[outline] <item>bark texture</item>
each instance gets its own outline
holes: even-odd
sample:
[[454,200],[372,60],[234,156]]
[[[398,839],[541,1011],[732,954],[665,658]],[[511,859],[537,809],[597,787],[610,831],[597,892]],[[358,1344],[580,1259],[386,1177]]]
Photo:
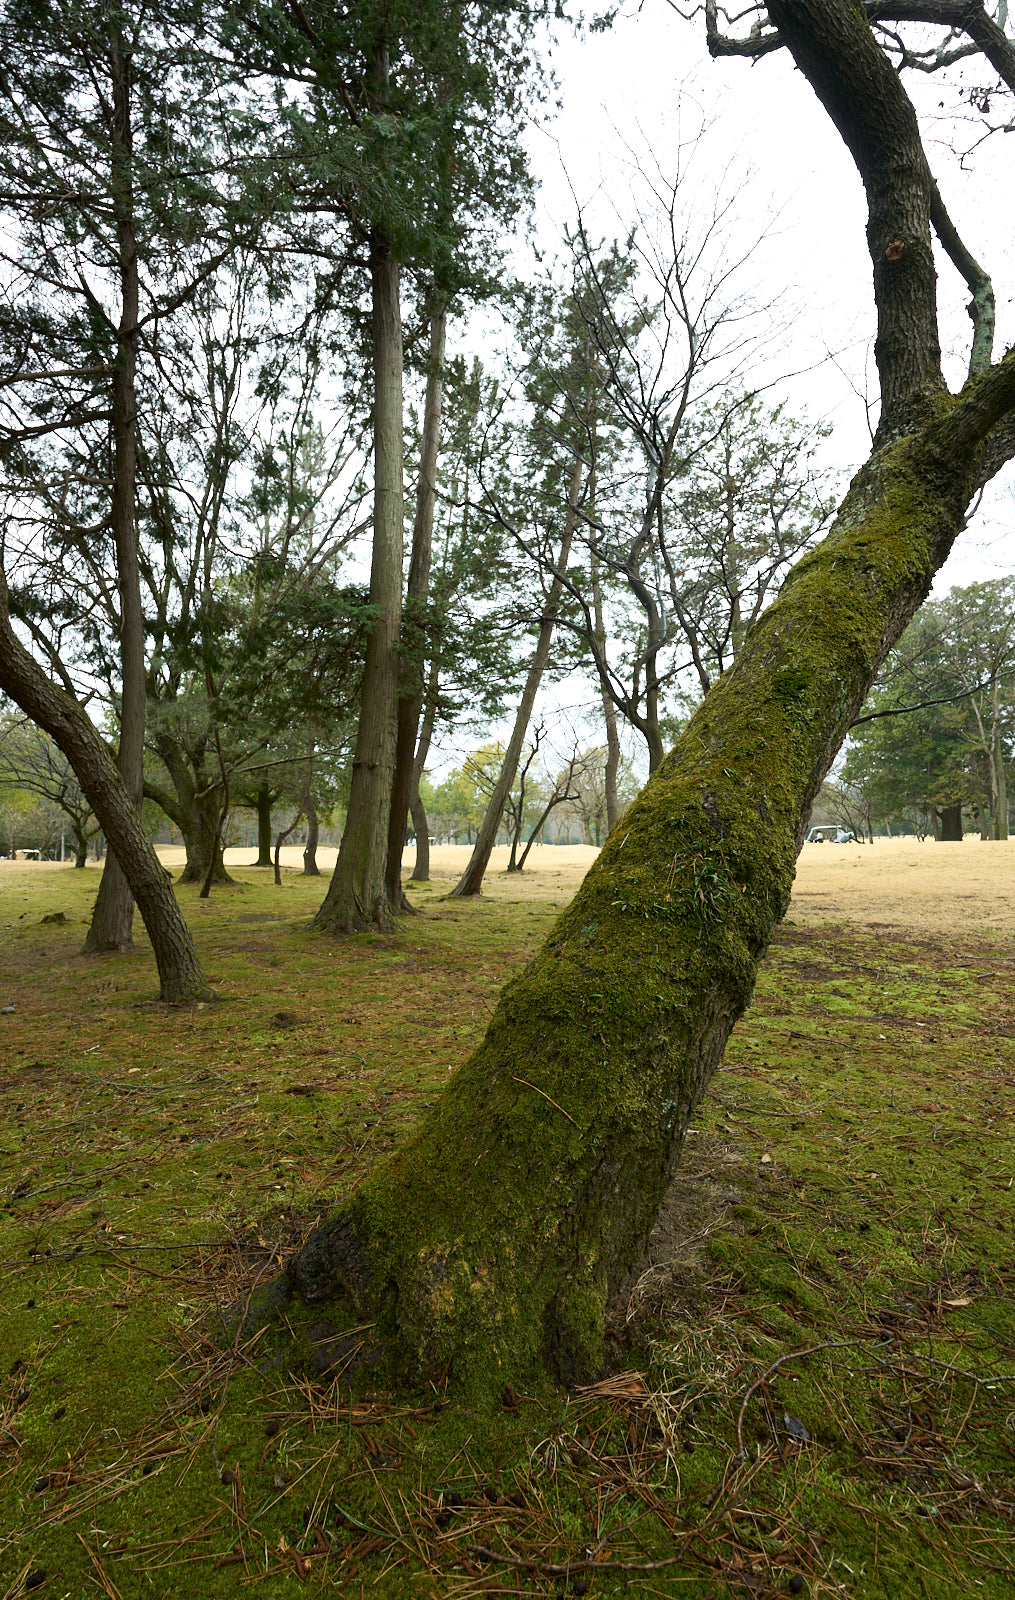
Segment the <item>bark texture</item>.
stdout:
[[223,788],[210,777],[205,764],[206,748],[186,750],[169,735],[157,737],[155,743],[160,758],[168,773],[172,787],[147,779],[144,788],[146,796],[156,801],[180,830],[186,851],[186,861],[179,881],[183,884],[204,884],[212,868],[212,884],[227,884],[233,882],[225,868],[221,845],[216,842],[223,797]]
[[362,696],[346,824],[334,873],[325,899],[311,926],[329,934],[390,926],[392,910],[388,900],[386,874],[400,674],[397,650],[401,619],[403,546],[403,471],[402,340],[398,265],[385,241],[375,236],[371,248],[374,385],[374,519],[370,595],[376,614],[366,649]]
[[603,1311],[610,1288],[639,1258],[679,1154],[686,1128],[752,991],[758,963],[788,902],[796,857],[814,797],[881,661],[922,601],[960,526],[971,489],[969,465],[947,460],[934,427],[880,450],[856,478],[828,540],[796,567],[777,602],[754,628],[735,666],[718,684],[618,828],[534,962],[506,988],[486,1037],[414,1136],[311,1236],[290,1266],[289,1282],[307,1302],[339,1294],[358,1317],[377,1321],[403,1377],[436,1377],[450,1368],[468,1389],[493,1389],[542,1365],[567,1383],[591,1380],[602,1366]]
[[770,0],[770,17],[853,153],[868,192],[883,410],[873,455],[854,479],[827,540],[795,566],[775,604],[753,625],[733,666],[710,691],[682,737],[618,827],[539,954],[504,992],[485,1039],[410,1139],[310,1236],[289,1267],[288,1285],[309,1302],[336,1296],[386,1339],[395,1376],[438,1379],[451,1370],[461,1388],[488,1395],[543,1366],[567,1383],[593,1378],[601,1367],[605,1298],[643,1250],[691,1118],[753,989],[757,966],[786,905],[813,799],[881,663],[928,592],[978,489],[1015,450],[1015,354],[950,396],[940,373],[929,223],[933,185],[906,93],[853,0]]
[[440,668],[439,655],[435,652],[431,659],[428,676],[427,699],[414,758],[410,794],[410,812],[415,839],[415,857],[410,881],[429,882],[429,824],[420,794],[420,786],[432,739],[436,718]]

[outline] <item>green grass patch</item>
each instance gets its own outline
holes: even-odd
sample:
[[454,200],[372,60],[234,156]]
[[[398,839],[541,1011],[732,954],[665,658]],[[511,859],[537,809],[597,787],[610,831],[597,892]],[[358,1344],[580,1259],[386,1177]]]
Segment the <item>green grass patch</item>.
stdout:
[[349,1387],[342,1373],[371,1337],[305,1312],[291,1331],[238,1325],[234,1309],[259,1291],[319,1216],[401,1138],[482,1034],[499,989],[549,929],[559,904],[522,883],[473,905],[418,893],[425,912],[391,936],[326,941],[305,931],[324,883],[245,870],[207,902],[180,893],[222,1004],[169,1012],[153,1003],[155,971],[142,934],[134,957],[96,959],[78,954],[98,875],[26,864],[0,877],[0,1066],[0,1596],[138,1596],[332,1593],[429,1596],[611,1594],[706,1596],[1007,1596],[1015,1569],[1015,1308],[1010,1226],[1015,1182],[1015,967],[997,941],[783,926],[687,1143],[685,1160],[640,1276],[610,1315],[611,1375],[582,1395],[506,1393],[493,1413],[468,1412],[437,1390],[407,1397]]

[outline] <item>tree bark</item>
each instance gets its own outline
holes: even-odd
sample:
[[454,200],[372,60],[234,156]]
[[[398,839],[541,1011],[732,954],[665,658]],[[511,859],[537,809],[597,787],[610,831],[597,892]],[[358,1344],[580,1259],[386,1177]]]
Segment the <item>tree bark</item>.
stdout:
[[0,686],[54,741],[68,759],[109,844],[122,863],[150,939],[161,980],[160,999],[175,1004],[214,999],[202,971],[191,936],[165,872],[141,825],[139,816],[113,760],[87,715],[71,696],[55,686],[16,638],[10,626],[6,585],[0,573]]
[[944,842],[961,842],[963,838],[962,815],[962,807],[960,803],[940,807],[941,825],[940,839]]
[[392,914],[386,887],[387,850],[398,709],[399,664],[397,650],[401,617],[403,546],[403,492],[402,337],[399,290],[399,269],[388,244],[375,233],[370,249],[374,378],[374,520],[370,600],[377,613],[367,643],[361,704],[347,818],[335,870],[325,899],[311,926],[331,934],[391,926]]
[[308,1239],[289,1266],[288,1286],[310,1303],[336,1296],[385,1342],[393,1378],[445,1378],[486,1400],[543,1367],[565,1382],[588,1381],[602,1369],[605,1300],[643,1251],[687,1130],[734,1024],[750,1000],[759,960],[788,904],[796,859],[819,788],[885,657],[927,594],[977,492],[1015,450],[1015,353],[950,397],[936,362],[936,322],[927,219],[931,181],[906,93],[852,0],[768,0],[771,18],[853,152],[870,198],[883,410],[874,452],[852,483],[828,538],[794,567],[777,599],[752,627],[733,666],[708,693],[681,738],[615,831],[533,962],[505,989],[485,1038],[417,1129]]
[[[121,671],[118,765],[125,789],[139,814],[142,800],[146,691],[144,631],[135,520],[136,434],[136,376],[139,286],[133,203],[130,67],[122,36],[115,27],[111,35],[109,63],[112,92],[111,148],[113,165],[111,189],[116,222],[121,311],[112,384],[113,485],[111,504],[111,524],[116,555]],[[108,852],[83,950],[89,953],[122,953],[131,949],[134,902],[126,875],[112,847]]]
[[937,316],[936,277],[930,231],[930,215],[934,185],[923,148],[915,111],[860,8],[851,6],[848,0],[771,0],[769,16],[849,149],[863,183],[868,203],[867,241],[873,267],[877,322],[875,353],[881,385],[881,415],[877,443],[906,431],[925,417],[928,397],[944,390]]
[[486,1037],[412,1138],[313,1234],[290,1265],[289,1282],[308,1302],[341,1295],[358,1318],[374,1320],[387,1338],[396,1374],[417,1379],[453,1371],[466,1388],[488,1391],[544,1365],[563,1382],[591,1381],[602,1366],[605,1298],[641,1255],[692,1117],[735,1023],[750,999],[758,963],[785,908],[812,802],[881,662],[921,602],[963,521],[975,474],[948,449],[948,418],[940,426],[878,452],[855,479],[828,540],[795,568],[774,605],[753,627],[737,662],[705,699],[684,735],[625,817],[533,963],[505,990]]
[[[437,306],[431,314],[427,383],[412,545],[406,594],[407,606],[406,620],[413,624],[428,600],[444,374],[446,315],[444,306]],[[414,762],[423,697],[422,638],[413,639],[417,660],[403,660],[402,682],[398,702],[396,746],[389,827],[386,878],[386,894],[390,908],[404,913],[414,911],[402,888],[401,869],[414,775]]]
[[210,878],[211,885],[225,885],[233,882],[224,865],[224,854],[219,836],[218,823],[221,812],[223,795],[220,787],[216,786],[192,797],[191,807],[178,811],[178,824],[183,835],[186,851],[186,863],[179,880],[181,884],[203,884]]
[[[561,577],[555,575],[548,592],[535,650],[523,690],[502,768],[486,808],[469,863],[449,897],[468,897],[480,894],[483,881],[515,776],[524,740],[541,680],[547,664],[563,585]],[[576,521],[576,509],[581,485],[582,463],[576,460],[572,474],[557,569],[561,574],[566,570]]]
[[307,843],[303,853],[304,867],[304,876],[320,876],[320,871],[316,857],[319,840],[319,817],[312,799],[308,794],[305,805],[308,827]]
[[256,796],[256,807],[258,830],[258,859],[252,864],[256,867],[272,867],[271,842],[271,828],[272,796],[269,787],[265,784],[258,789]]

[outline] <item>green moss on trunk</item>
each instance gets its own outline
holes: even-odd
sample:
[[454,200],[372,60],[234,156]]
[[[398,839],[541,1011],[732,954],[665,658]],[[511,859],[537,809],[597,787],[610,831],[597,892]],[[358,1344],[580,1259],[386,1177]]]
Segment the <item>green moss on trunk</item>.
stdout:
[[692,1118],[734,1024],[750,1000],[758,963],[787,905],[797,852],[814,797],[882,658],[922,599],[960,524],[965,482],[936,486],[908,440],[874,458],[854,482],[829,539],[796,568],[778,600],[753,630],[733,670],[720,681],[607,844],[576,897],[526,971],[506,987],[486,1036],[411,1141],[373,1174],[356,1195],[312,1235],[291,1265],[290,1282],[309,1301],[339,1295],[387,1336],[395,1374],[411,1379],[454,1373],[465,1389],[491,1391],[544,1367],[564,1382],[589,1380],[602,1364],[605,1297],[642,1252]]

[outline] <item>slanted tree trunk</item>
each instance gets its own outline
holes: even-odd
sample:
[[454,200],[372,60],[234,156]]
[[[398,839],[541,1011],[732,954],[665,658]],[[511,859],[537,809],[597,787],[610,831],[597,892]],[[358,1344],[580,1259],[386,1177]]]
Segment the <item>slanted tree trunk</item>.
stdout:
[[6,585],[0,572],[0,687],[51,737],[69,761],[111,848],[117,853],[142,916],[153,949],[161,981],[160,999],[175,1004],[214,999],[201,968],[193,941],[170,884],[115,765],[90,719],[71,696],[55,686],[16,638],[10,626]]
[[435,307],[431,316],[427,382],[412,545],[406,593],[406,621],[413,636],[409,641],[414,659],[403,659],[402,681],[399,695],[395,761],[390,814],[385,893],[390,909],[407,913],[414,910],[402,889],[401,870],[414,773],[414,762],[423,696],[423,640],[416,623],[428,600],[444,374],[446,315],[443,305]]
[[[110,74],[112,89],[111,149],[114,157],[111,190],[116,222],[121,311],[112,384],[113,483],[111,503],[111,524],[115,549],[119,614],[121,680],[118,765],[128,796],[139,814],[142,801],[146,688],[144,633],[135,520],[136,432],[135,386],[139,289],[131,168],[132,140],[129,63],[122,36],[114,27],[110,42]],[[134,901],[126,875],[112,847],[107,855],[84,948],[87,953],[121,953],[131,950]]]
[[319,840],[319,817],[312,798],[308,794],[305,805],[308,826],[307,831],[307,842],[303,853],[304,867],[304,875],[311,876],[320,876],[320,870],[316,858]]
[[1015,450],[1015,354],[970,382],[957,399],[946,394],[936,359],[936,314],[928,222],[933,189],[912,107],[860,8],[848,0],[769,0],[770,17],[853,153],[869,194],[884,410],[872,457],[854,479],[827,540],[795,566],[773,606],[750,628],[736,663],[708,693],[687,729],[614,833],[534,961],[506,987],[484,1040],[406,1144],[389,1156],[309,1238],[289,1266],[288,1284],[309,1302],[338,1297],[387,1344],[393,1377],[444,1378],[487,1398],[543,1366],[567,1382],[590,1380],[602,1367],[605,1298],[641,1255],[694,1112],[753,988],[757,965],[785,908],[812,803],[881,663],[930,589],[977,492]]
[[[678,744],[609,839],[575,898],[528,969],[507,986],[483,1044],[458,1073],[415,1137],[384,1164],[311,1237],[291,1264],[291,1284],[310,1302],[341,1294],[359,1318],[379,1321],[404,1375],[437,1377],[451,1367],[470,1386],[501,1385],[544,1363],[564,1382],[590,1381],[602,1366],[605,1299],[642,1252],[695,1110],[753,988],[758,963],[785,908],[812,802],[880,664],[919,604],[962,523],[973,476],[948,447],[947,424],[880,451],[855,480],[828,541],[796,567],[777,602],[754,627],[734,668],[711,690]],[[1015,402],[1015,360],[1007,375]]]
[[[548,591],[536,644],[502,766],[486,808],[469,863],[449,897],[467,897],[479,895],[517,769],[536,696],[547,664],[563,585],[561,576],[554,576]],[[581,484],[582,464],[579,458],[573,469],[556,572],[562,574],[566,571],[575,525],[576,512]]]
[[322,932],[335,933],[389,926],[393,915],[386,888],[387,851],[398,709],[399,666],[397,649],[401,616],[403,545],[403,489],[402,336],[399,293],[399,268],[386,241],[374,234],[370,249],[374,383],[374,518],[370,602],[377,612],[366,647],[363,687],[347,818],[334,873],[325,899],[311,925]]

